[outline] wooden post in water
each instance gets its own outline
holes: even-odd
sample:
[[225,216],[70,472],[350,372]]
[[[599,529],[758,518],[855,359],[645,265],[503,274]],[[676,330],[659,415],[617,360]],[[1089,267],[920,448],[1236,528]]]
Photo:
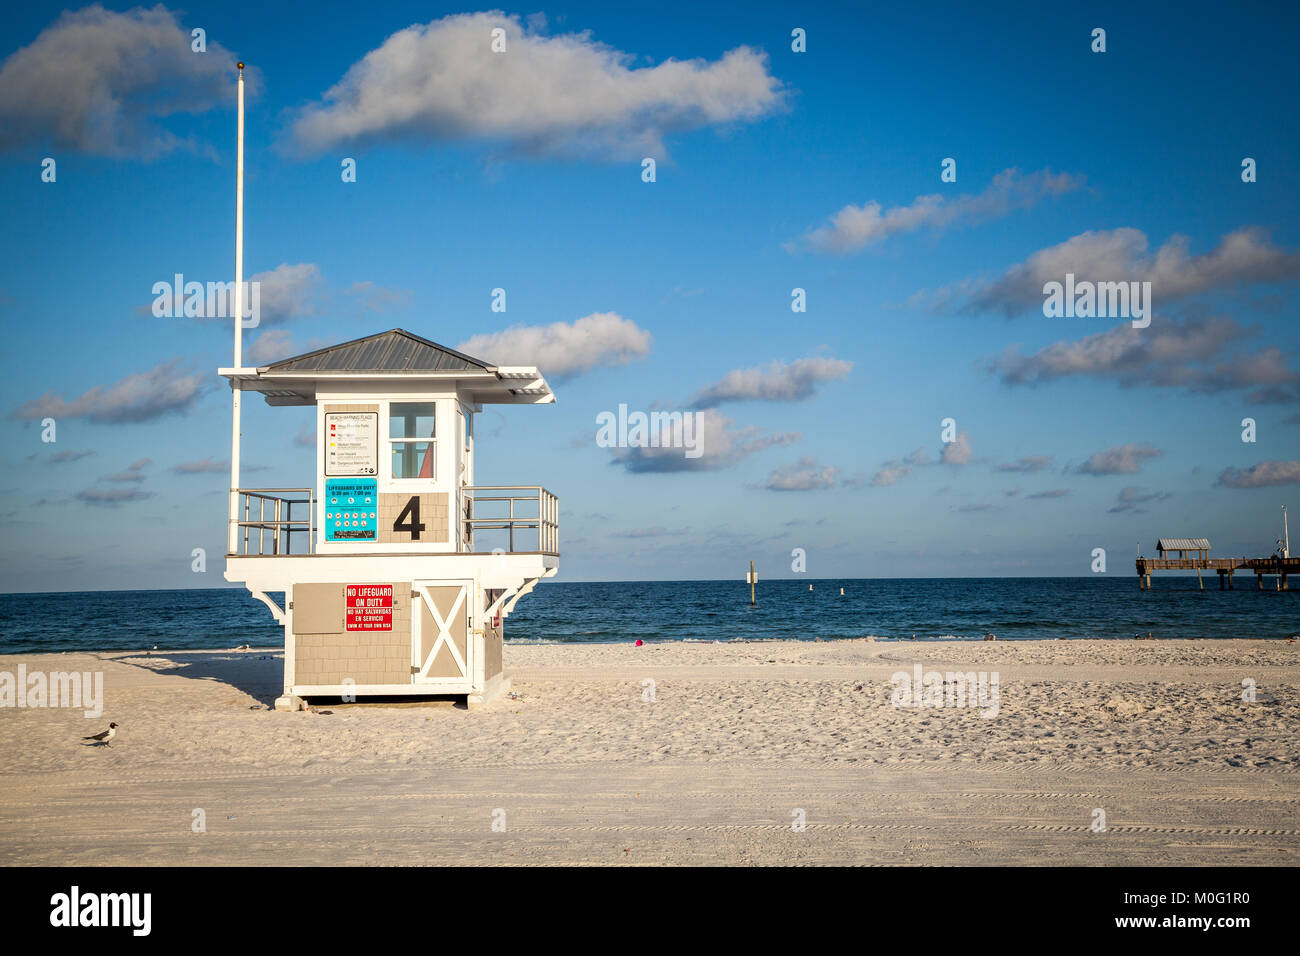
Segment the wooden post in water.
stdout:
[[754,566],[754,563],[751,559],[748,579],[750,587],[751,597],[751,606],[755,606],[755,586],[756,578]]

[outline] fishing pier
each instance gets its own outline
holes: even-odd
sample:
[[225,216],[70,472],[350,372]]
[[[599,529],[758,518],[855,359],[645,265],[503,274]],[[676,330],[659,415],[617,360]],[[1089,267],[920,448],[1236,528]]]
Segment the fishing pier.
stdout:
[[[1289,575],[1300,574],[1300,557],[1290,557],[1286,528],[1284,507],[1284,536],[1278,541],[1279,549],[1274,555],[1258,558],[1209,558],[1210,542],[1204,538],[1160,538],[1157,543],[1158,558],[1137,557],[1136,566],[1140,589],[1151,590],[1151,572],[1161,570],[1196,570],[1200,589],[1204,589],[1202,571],[1213,571],[1218,574],[1220,590],[1235,589],[1233,576],[1236,571],[1253,572],[1256,577],[1256,589],[1265,590],[1264,577],[1271,575],[1275,577],[1275,590],[1289,591]],[[1169,557],[1176,552],[1177,557]]]

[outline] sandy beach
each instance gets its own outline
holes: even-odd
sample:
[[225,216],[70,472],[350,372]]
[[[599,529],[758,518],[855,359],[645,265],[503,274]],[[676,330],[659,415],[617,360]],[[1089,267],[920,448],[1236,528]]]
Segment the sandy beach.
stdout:
[[[105,706],[97,719],[70,708],[0,708],[0,864],[450,864],[454,865],[595,864],[874,864],[1295,865],[1300,862],[1300,645],[1272,640],[957,642],[864,641],[506,646],[505,666],[518,697],[471,712],[449,703],[320,705],[311,712],[275,712],[283,659],[278,651],[71,654],[0,656],[0,672],[103,671]],[[892,675],[922,670],[998,674],[996,715],[971,706],[899,707]],[[121,725],[111,748],[82,741],[111,722]],[[1243,702],[1243,679],[1255,681],[1255,701]]]

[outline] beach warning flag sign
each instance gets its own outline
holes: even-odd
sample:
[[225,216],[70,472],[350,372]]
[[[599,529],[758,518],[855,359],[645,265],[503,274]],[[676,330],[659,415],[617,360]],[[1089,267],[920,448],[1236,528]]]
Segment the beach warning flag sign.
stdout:
[[346,585],[346,628],[347,632],[362,631],[391,631],[393,627],[393,584],[382,585]]

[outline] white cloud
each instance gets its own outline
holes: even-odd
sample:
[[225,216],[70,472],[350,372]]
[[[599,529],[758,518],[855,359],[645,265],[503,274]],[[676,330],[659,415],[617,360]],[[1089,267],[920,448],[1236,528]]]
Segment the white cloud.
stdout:
[[[291,146],[311,155],[342,146],[405,139],[439,142],[473,140],[501,143],[521,152],[537,154],[583,154],[625,159],[664,155],[663,138],[672,131],[757,118],[779,107],[784,95],[780,84],[769,72],[766,54],[748,47],[737,47],[716,60],[668,60],[655,66],[634,67],[635,57],[597,42],[587,33],[546,36],[541,22],[523,23],[518,17],[497,11],[449,16],[398,31],[348,69],[342,79],[296,116],[290,132]],[[492,29],[506,30],[507,52],[491,51]]]
[[764,483],[758,487],[779,491],[801,491],[832,488],[836,482],[841,469],[828,465],[820,465],[812,458],[802,457],[795,464],[775,468]]
[[969,464],[972,458],[973,452],[970,443],[968,433],[962,432],[957,435],[955,441],[944,444],[941,453],[941,463],[950,465],[961,466]]
[[209,457],[204,459],[177,464],[172,470],[177,474],[187,474],[227,473],[230,469],[230,460],[216,460]]
[[1045,469],[1051,462],[1053,456],[1045,455],[1031,455],[1021,457],[1014,462],[1004,463],[997,466],[997,470],[1003,472],[1013,472],[1026,473],[1039,471]]
[[1035,252],[1025,261],[1010,268],[1001,277],[976,291],[968,307],[999,310],[1011,315],[1027,309],[1041,309],[1044,285],[1050,281],[1061,282],[1067,274],[1075,274],[1076,282],[1150,281],[1152,297],[1160,306],[1174,300],[1243,283],[1284,281],[1300,277],[1300,252],[1289,252],[1272,244],[1263,230],[1246,226],[1224,236],[1211,252],[1197,256],[1190,255],[1188,237],[1175,234],[1151,256],[1147,235],[1135,228],[1083,232],[1060,244]]
[[197,112],[231,104],[236,58],[218,43],[208,41],[206,54],[191,51],[191,34],[177,22],[176,14],[161,5],[118,13],[96,5],[65,13],[28,45],[11,54],[0,68],[0,149],[43,143],[98,155],[152,158],[188,144],[161,126],[158,121],[175,114]]
[[1132,512],[1138,514],[1146,514],[1147,510],[1138,505],[1170,499],[1172,495],[1166,492],[1147,492],[1137,486],[1127,486],[1117,495],[1117,504],[1109,509],[1107,513],[1119,513]]
[[650,353],[651,335],[633,322],[613,312],[590,314],[571,323],[558,322],[543,326],[515,326],[499,332],[478,334],[456,346],[457,351],[493,364],[535,366],[547,377],[558,380],[580,374],[595,368],[623,365],[646,356]]
[[152,421],[170,412],[184,411],[192,406],[209,382],[208,376],[200,373],[188,374],[180,371],[180,359],[173,359],[145,372],[133,374],[114,384],[96,386],[70,401],[49,391],[38,398],[29,400],[10,413],[9,418],[24,421],[36,421],[45,417],[64,418],[83,418],[95,423],[112,424]]
[[1300,483],[1300,460],[1276,460],[1263,462],[1246,468],[1228,468],[1223,471],[1216,483],[1221,486],[1236,488],[1253,488]]
[[1259,389],[1248,398],[1251,402],[1293,402],[1299,393],[1300,373],[1289,368],[1280,349],[1272,345],[1253,353],[1232,355],[1226,353],[1254,333],[1229,318],[1204,318],[1184,322],[1166,321],[1147,329],[1134,329],[1130,322],[1074,341],[1058,341],[1029,354],[1021,354],[1013,346],[986,364],[1007,385],[1033,385],[1069,377],[1086,377],[1116,381],[1125,386],[1181,387],[1203,393],[1240,389]]
[[897,460],[892,460],[884,465],[872,478],[870,484],[876,487],[890,486],[911,474],[912,469],[904,465]]
[[52,456],[49,460],[50,463],[59,463],[76,461],[96,454],[95,450],[85,449],[80,450],[67,450],[59,452]]
[[638,473],[717,470],[727,468],[768,447],[788,445],[802,437],[799,433],[770,433],[756,426],[735,428],[732,421],[714,409],[696,413],[698,422],[694,439],[701,454],[694,458],[686,458],[681,423],[675,423],[669,430],[667,437],[660,436],[660,447],[612,448],[614,463],[621,464],[627,472]]
[[904,457],[903,463],[910,466],[925,466],[932,463],[928,452],[923,448],[918,448]]
[[133,463],[121,472],[106,476],[104,480],[116,483],[136,483],[143,482],[147,476],[143,473],[143,469],[152,463],[151,459],[143,458]]
[[320,290],[322,280],[319,267],[313,263],[283,263],[273,269],[257,273],[252,276],[249,281],[259,283],[260,309],[259,327],[286,323],[295,319],[314,314],[319,311],[313,299]]
[[884,487],[893,485],[912,474],[915,467],[922,467],[932,464],[928,451],[921,447],[906,455],[901,459],[892,459],[884,463],[871,479],[870,485],[876,487]]
[[1144,462],[1149,459],[1159,457],[1165,453],[1149,443],[1129,443],[1095,453],[1076,469],[1077,473],[1097,475],[1128,474],[1139,472]]
[[242,358],[246,366],[261,366],[299,355],[308,353],[332,344],[329,340],[321,338],[312,338],[300,343],[294,337],[292,330],[283,328],[273,328],[258,334],[252,342],[244,344]]
[[77,492],[74,497],[90,505],[105,507],[113,507],[126,502],[149,499],[154,496],[152,492],[147,492],[137,488],[124,487],[114,488],[101,488],[97,487]]
[[848,375],[853,366],[852,362],[830,358],[808,357],[788,363],[775,361],[765,367],[731,370],[718,382],[703,389],[689,400],[688,405],[698,408],[713,408],[725,402],[753,400],[780,401],[799,401],[811,397],[819,383],[842,379]]
[[898,234],[924,229],[941,229],[960,223],[973,223],[1006,215],[1013,209],[1032,206],[1044,197],[1055,196],[1081,187],[1083,179],[1065,173],[1055,174],[1045,170],[1023,176],[1018,169],[1011,168],[999,173],[982,193],[965,195],[949,201],[943,194],[918,195],[911,205],[886,209],[877,201],[872,200],[860,206],[847,205],[832,216],[829,224],[806,234],[799,242],[787,244],[788,252],[804,246],[823,252],[850,253]]

